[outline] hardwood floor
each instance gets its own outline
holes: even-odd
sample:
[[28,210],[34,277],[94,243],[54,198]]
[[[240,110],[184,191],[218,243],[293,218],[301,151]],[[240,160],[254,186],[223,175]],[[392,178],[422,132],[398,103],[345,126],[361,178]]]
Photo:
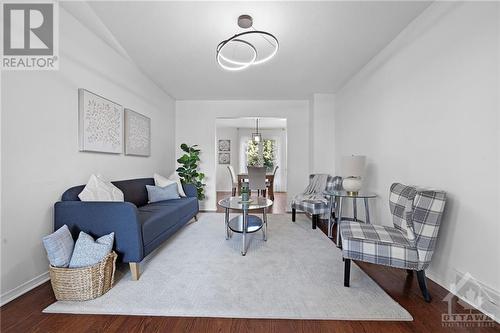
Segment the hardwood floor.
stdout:
[[[278,320],[211,318],[131,316],[43,314],[42,310],[55,301],[49,282],[45,283],[26,294],[0,308],[1,324],[1,332],[177,332],[357,332],[500,332],[500,325],[496,324],[491,327],[442,327],[441,315],[447,312],[447,303],[442,301],[448,291],[429,280],[429,290],[433,298],[432,303],[426,303],[422,298],[415,275],[407,276],[406,271],[360,262],[356,263],[383,288],[389,295],[410,312],[415,320],[406,322],[367,321]],[[284,213],[286,208],[286,193],[276,193],[272,213]],[[456,313],[468,313],[454,297],[452,310]],[[325,224],[323,220],[319,225],[319,232],[326,232]],[[221,197],[227,194],[221,193]]]

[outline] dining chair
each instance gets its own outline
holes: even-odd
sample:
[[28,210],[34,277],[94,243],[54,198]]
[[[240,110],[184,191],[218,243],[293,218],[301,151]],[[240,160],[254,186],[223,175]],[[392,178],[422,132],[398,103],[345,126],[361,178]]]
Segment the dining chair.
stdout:
[[234,169],[231,165],[228,165],[227,167],[229,171],[231,179],[232,185],[232,196],[236,196],[236,191],[238,186],[238,182]]
[[260,167],[248,166],[247,169],[248,169],[248,173],[249,187],[250,191],[257,191],[257,195],[259,195],[262,193],[264,197],[266,193],[266,167]]
[[273,181],[271,183],[271,180],[266,178],[266,187],[267,187],[270,199],[274,201],[274,185],[276,178],[276,173],[279,167],[280,166],[275,166],[273,172],[273,178],[272,176]]

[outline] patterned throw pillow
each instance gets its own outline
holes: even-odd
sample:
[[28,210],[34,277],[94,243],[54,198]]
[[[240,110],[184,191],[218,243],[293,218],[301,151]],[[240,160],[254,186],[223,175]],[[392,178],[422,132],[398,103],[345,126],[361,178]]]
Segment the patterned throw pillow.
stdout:
[[114,236],[114,232],[103,236],[94,241],[94,238],[82,231],[80,232],[78,240],[76,242],[69,266],[71,268],[76,268],[90,266],[100,262],[111,252],[113,246]]
[[44,237],[42,240],[47,253],[48,258],[51,265],[57,267],[68,267],[72,254],[74,246],[74,241],[70,232],[67,225],[63,225],[63,226],[50,235]]
[[124,202],[124,197],[123,192],[115,186],[110,182],[106,180],[101,176],[92,174],[90,177],[88,182],[82,192],[78,196],[81,201],[119,201]]
[[177,186],[176,182],[171,184],[164,187],[156,186],[146,185],[146,190],[147,188],[149,202],[152,203],[160,201],[172,200],[173,199],[179,199],[179,195],[177,191]]

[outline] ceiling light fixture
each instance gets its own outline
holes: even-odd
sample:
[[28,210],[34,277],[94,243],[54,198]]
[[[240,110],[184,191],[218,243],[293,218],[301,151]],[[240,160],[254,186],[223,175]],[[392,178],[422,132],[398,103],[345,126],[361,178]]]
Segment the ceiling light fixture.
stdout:
[[259,120],[260,119],[256,118],[256,132],[254,133],[252,133],[252,138],[253,142],[258,143],[260,143],[262,140],[261,133],[259,133]]
[[[275,36],[268,32],[256,30],[252,27],[253,23],[253,18],[249,15],[240,15],[238,18],[238,27],[245,29],[252,28],[255,30],[239,33],[219,43],[216,49],[216,59],[219,65],[225,70],[234,71],[242,70],[252,65],[257,65],[266,62],[275,56],[278,50],[279,46],[278,40]],[[251,57],[247,60],[235,59],[223,54],[230,44],[238,44],[243,45],[251,50]],[[260,37],[269,44],[270,44],[272,49],[268,54],[259,48],[259,51],[248,39],[254,37]]]

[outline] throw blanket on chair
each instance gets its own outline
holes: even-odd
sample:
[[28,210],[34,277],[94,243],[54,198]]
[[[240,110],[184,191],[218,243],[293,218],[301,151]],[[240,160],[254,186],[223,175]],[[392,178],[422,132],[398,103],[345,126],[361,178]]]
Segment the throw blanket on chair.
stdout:
[[328,174],[318,174],[314,175],[309,184],[303,193],[298,195],[294,199],[294,201],[319,201],[328,204],[328,202],[323,193],[326,188],[328,178]]

